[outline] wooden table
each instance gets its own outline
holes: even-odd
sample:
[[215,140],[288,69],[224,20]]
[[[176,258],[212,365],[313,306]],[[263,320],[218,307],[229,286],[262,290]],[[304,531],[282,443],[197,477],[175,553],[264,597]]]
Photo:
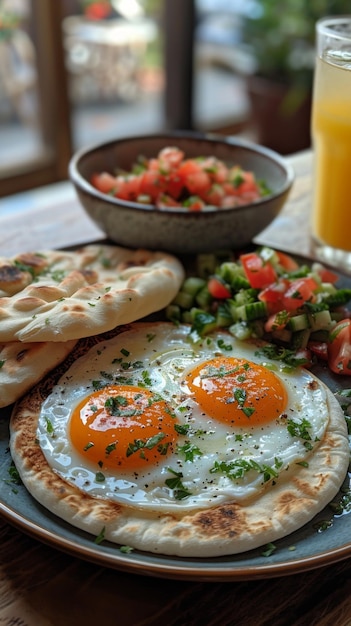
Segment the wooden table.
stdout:
[[[146,626],[150,625],[175,626],[299,626],[307,625],[330,626],[346,626],[351,624],[351,563],[347,560],[310,571],[281,577],[246,581],[208,582],[163,579],[123,572],[84,561],[42,543],[16,529],[6,521],[0,519],[0,625],[16,626]],[[102,238],[102,234],[90,221],[79,206],[72,189],[69,183],[2,200],[0,204],[0,234],[2,254],[8,255],[25,250],[73,245]],[[304,153],[291,157],[297,176],[288,204],[273,225],[260,235],[257,241],[302,254],[309,254],[308,219],[311,185],[311,153]]]

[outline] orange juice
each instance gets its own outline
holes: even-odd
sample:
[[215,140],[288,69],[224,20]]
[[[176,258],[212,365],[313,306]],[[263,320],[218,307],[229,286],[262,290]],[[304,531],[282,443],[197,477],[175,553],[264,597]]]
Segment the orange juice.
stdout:
[[351,52],[343,56],[339,55],[330,62],[330,58],[326,57],[317,59],[314,82],[312,122],[312,135],[315,158],[315,177],[314,204],[312,228],[314,237],[322,243],[341,250],[351,251]]

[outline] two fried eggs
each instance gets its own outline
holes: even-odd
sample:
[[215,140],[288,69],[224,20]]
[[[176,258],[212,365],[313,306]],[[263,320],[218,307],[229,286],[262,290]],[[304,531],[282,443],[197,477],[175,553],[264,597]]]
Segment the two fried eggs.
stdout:
[[258,344],[238,341],[225,331],[217,331],[204,338],[194,337],[187,325],[176,326],[169,323],[134,324],[114,338],[96,345],[70,367],[43,403],[38,422],[38,440],[49,465],[64,479],[92,496],[155,511],[191,510],[222,504],[230,501],[245,502],[276,482],[292,464],[307,465],[314,448],[323,437],[328,424],[328,409],[326,391],[308,371],[299,369],[287,371],[283,364],[267,359]]

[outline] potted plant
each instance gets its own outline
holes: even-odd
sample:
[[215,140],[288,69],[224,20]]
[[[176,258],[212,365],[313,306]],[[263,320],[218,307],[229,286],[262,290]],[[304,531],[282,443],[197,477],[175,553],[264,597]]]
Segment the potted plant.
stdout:
[[255,0],[251,11],[245,17],[243,23],[243,37],[244,43],[253,61],[253,70],[251,75],[247,77],[247,86],[252,112],[252,121],[257,133],[257,141],[284,154],[295,152],[310,147],[310,121],[313,75],[315,60],[315,22],[325,15],[350,13],[350,0],[283,0],[279,3],[275,0]]

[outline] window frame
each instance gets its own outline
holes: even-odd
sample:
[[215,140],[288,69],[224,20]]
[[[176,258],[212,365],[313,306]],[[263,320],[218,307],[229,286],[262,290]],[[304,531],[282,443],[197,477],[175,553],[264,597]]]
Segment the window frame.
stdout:
[[61,2],[49,2],[45,0],[30,0],[30,21],[29,26],[37,54],[38,84],[38,93],[40,128],[43,147],[42,155],[29,161],[22,161],[8,169],[4,167],[0,168],[0,197],[35,187],[40,186],[67,179],[67,170],[72,151],[72,145],[70,121],[70,112],[61,25],[63,17]]

